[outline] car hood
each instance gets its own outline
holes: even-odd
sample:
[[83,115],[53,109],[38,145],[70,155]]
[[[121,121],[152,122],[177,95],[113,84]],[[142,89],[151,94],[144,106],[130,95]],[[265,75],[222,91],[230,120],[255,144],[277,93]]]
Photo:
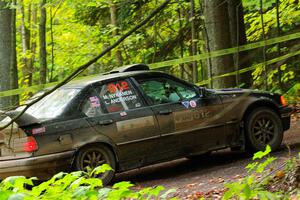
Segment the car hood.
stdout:
[[228,89],[211,89],[207,90],[209,91],[220,96],[222,100],[223,99],[226,98],[226,99],[230,98],[231,99],[235,99],[236,97],[243,96],[252,96],[258,98],[272,99],[274,101],[278,104],[280,104],[280,95],[266,91],[255,90],[247,89],[232,88]]
[[228,88],[224,89],[211,89],[209,90],[217,94],[247,94],[245,93],[252,94],[261,94],[259,95],[266,94],[272,94],[272,93],[265,91],[254,90],[248,89],[232,88]]

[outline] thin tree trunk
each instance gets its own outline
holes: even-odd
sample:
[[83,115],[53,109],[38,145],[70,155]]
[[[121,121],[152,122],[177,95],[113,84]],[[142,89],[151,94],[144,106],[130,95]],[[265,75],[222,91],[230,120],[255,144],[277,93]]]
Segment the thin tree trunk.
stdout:
[[54,62],[54,39],[53,24],[53,18],[54,18],[53,14],[52,7],[50,7],[50,29],[51,45],[51,68],[49,82],[52,82],[53,80]]
[[[265,87],[265,90],[268,90],[267,72],[266,59],[267,59],[266,54],[266,45],[264,45],[263,48],[263,60],[264,66],[263,64],[264,70],[264,72],[263,79]],[[266,38],[265,33],[264,15],[263,10],[263,2],[264,1],[260,0],[260,13],[262,28],[262,38],[264,42]]]
[[24,85],[31,86],[32,82],[32,70],[33,66],[32,65],[31,58],[32,54],[30,49],[31,37],[31,32],[29,28],[31,24],[31,7],[30,3],[28,6],[28,10],[27,17],[26,17],[24,4],[23,0],[18,1],[20,5],[21,21],[21,30],[22,50],[22,65],[23,65],[22,69],[23,77],[22,84]]
[[[116,29],[118,24],[117,23],[117,9],[115,4],[113,0],[111,0],[109,1],[110,5],[110,10],[111,24],[114,26],[115,30],[113,32],[113,36],[117,36],[118,34],[118,30]],[[123,63],[123,60],[121,52],[118,47],[116,51],[116,57],[117,63],[120,67]]]
[[[235,47],[236,46],[240,46],[246,44],[247,44],[247,40],[246,35],[244,20],[243,8],[242,1],[240,0],[228,0],[228,5],[229,21],[231,37],[231,46]],[[234,66],[236,66],[235,70],[237,70],[245,68],[249,66],[249,60],[250,58],[247,51],[242,51],[244,52],[239,52],[235,53],[233,58],[234,62]],[[243,83],[245,88],[246,86],[248,89],[251,85],[251,72],[247,72],[242,74],[237,73],[236,82],[237,86]]]
[[[183,58],[184,52],[184,41],[183,39],[179,41],[180,45],[180,57]],[[182,29],[181,10],[180,8],[177,9],[179,24],[179,30],[181,30]],[[180,77],[183,78],[184,78],[184,64],[180,64]],[[179,34],[180,34],[180,38],[184,38],[182,36],[182,31],[180,31]]]
[[[231,46],[230,27],[228,21],[228,7],[227,1],[219,0],[204,0],[203,8],[204,7],[205,24],[207,31],[207,37],[211,52],[212,51],[229,48]],[[211,74],[209,74],[209,77],[212,77],[224,74],[230,72],[234,71],[234,67],[232,55],[220,56],[212,59],[212,67]],[[235,87],[235,78],[231,76],[219,78],[213,80],[213,88],[231,87]]]
[[33,4],[32,7],[32,13],[31,30],[31,40],[30,49],[31,53],[30,62],[30,77],[29,82],[28,84],[32,85],[33,80],[34,66],[33,68],[36,58],[37,36],[38,29],[37,28],[38,21],[37,20],[38,5],[37,4]]
[[54,78],[53,77],[54,67],[55,63],[54,48],[54,30],[53,32],[54,19],[56,15],[56,14],[61,7],[64,1],[65,0],[60,0],[54,11],[52,5],[50,8],[50,28],[51,50],[51,68],[49,82],[52,82]]
[[[278,0],[276,0],[276,16],[277,32],[277,36],[278,38],[281,34],[280,19],[280,12],[279,7],[280,1]],[[278,80],[280,89],[283,90],[283,85],[281,80],[282,76],[282,73],[280,69],[280,66],[278,66]],[[281,55],[280,48],[280,43],[278,43],[277,46],[277,56],[279,57]]]
[[[209,84],[205,85],[207,86],[211,86],[209,87],[213,88],[212,71],[212,58],[208,58],[207,60],[206,58],[206,68],[203,67],[205,67],[204,64],[202,64],[201,69],[202,76],[202,80],[206,80],[203,78],[209,78]],[[202,35],[202,37],[205,41],[205,44],[203,48],[204,50],[205,51],[209,53],[211,52],[210,46],[207,29],[205,25],[205,20],[203,19],[202,18],[201,22],[203,25],[203,27],[201,31]],[[199,0],[200,10],[200,15],[203,16],[204,16],[204,11],[203,4],[202,0]]]
[[[18,72],[17,65],[16,46],[16,10],[14,9],[12,9],[12,13],[11,26],[10,26],[12,31],[11,34],[12,37],[11,42],[11,54],[10,77],[10,88],[13,89],[17,89],[18,87]],[[20,105],[19,104],[19,96],[17,95],[11,97],[11,105],[16,106]],[[13,5],[16,5],[16,0],[14,0],[12,1]]]
[[40,65],[40,83],[42,84],[46,83],[47,71],[47,63],[46,40],[46,10],[45,3],[46,5],[46,0],[41,0],[40,3],[40,13],[41,13],[39,25],[39,39],[40,49],[39,53]]
[[[10,2],[6,1],[0,1],[0,62],[0,91],[3,91],[11,89],[13,83],[15,83],[16,77],[14,77],[14,81],[12,81],[11,77],[16,71],[12,73],[16,66],[16,62],[15,43],[14,45],[15,40],[14,35],[15,37],[15,27],[12,26],[14,21],[14,15],[13,17],[14,12],[8,6]],[[4,109],[11,106],[12,98],[10,97],[2,97],[0,100],[0,109]]]
[[[195,4],[194,0],[190,0],[190,9],[191,27],[191,37],[192,43],[191,41],[192,49],[192,55],[196,55],[197,53],[197,40],[196,42],[197,37],[195,23],[195,17],[194,12],[195,8]],[[198,79],[198,73],[197,62],[195,61],[193,62],[192,63],[192,79],[194,83],[197,83]]]

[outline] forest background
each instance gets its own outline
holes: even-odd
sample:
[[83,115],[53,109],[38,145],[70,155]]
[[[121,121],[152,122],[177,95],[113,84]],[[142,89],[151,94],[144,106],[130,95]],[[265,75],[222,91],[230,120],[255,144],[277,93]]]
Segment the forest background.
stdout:
[[[299,58],[300,50],[300,4],[298,0],[172,0],[166,8],[152,19],[149,23],[138,30],[117,47],[89,67],[79,76],[86,76],[102,73],[123,65],[138,63],[145,63],[156,68],[202,86],[210,88],[252,88],[287,94],[294,101],[298,99],[300,87],[300,62]],[[32,86],[61,81],[70,74],[79,66],[87,62],[108,47],[145,17],[163,1],[159,0],[88,0],[84,1],[68,0],[0,0],[0,107],[5,110],[23,103],[34,91],[25,89]],[[260,41],[267,41],[272,38],[277,38],[297,34],[293,39],[275,42],[269,45],[265,42],[257,48],[245,51],[242,47]],[[233,53],[228,53],[212,56],[215,51],[236,47]],[[18,88],[25,88],[14,92],[1,92]],[[177,59],[170,65],[162,62]],[[202,54],[207,56],[200,59],[186,59],[196,57],[200,58]],[[43,87],[36,87],[36,91]]]

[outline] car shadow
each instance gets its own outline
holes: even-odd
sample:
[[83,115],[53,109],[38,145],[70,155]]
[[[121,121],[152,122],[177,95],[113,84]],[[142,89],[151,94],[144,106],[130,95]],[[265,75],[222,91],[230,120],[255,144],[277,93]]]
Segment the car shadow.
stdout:
[[[242,161],[246,162],[251,160],[252,155],[246,152],[242,152],[238,151],[237,152],[233,152],[228,149],[215,152],[208,156],[192,159],[183,158],[171,161],[144,167],[117,174],[112,183],[123,181],[129,181],[133,183],[139,182],[152,181],[166,179],[170,179],[178,177],[190,173],[197,172],[197,174],[204,174],[217,169],[224,165],[233,164],[238,161],[240,162]],[[286,153],[288,158],[288,154],[290,148],[294,155],[296,152],[300,150],[300,143],[294,143],[288,147],[283,144],[280,149],[271,154],[275,156],[279,154]],[[245,168],[244,164],[241,168]]]
[[161,179],[165,179],[177,177],[182,175],[196,171],[200,173],[202,172],[204,173],[209,170],[213,167],[220,166],[232,163],[238,160],[250,158],[250,155],[244,152],[232,152],[228,150],[221,151],[215,152],[208,156],[197,158],[191,159],[183,158],[172,161],[166,162],[145,167],[117,174],[116,179],[115,177],[114,182],[125,181],[137,182]]

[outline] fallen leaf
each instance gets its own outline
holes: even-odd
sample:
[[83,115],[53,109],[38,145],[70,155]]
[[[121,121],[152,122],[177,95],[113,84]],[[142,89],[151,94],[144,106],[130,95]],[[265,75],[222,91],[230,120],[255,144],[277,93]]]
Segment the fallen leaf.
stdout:
[[278,172],[277,170],[275,177],[279,179],[281,179],[285,176],[285,172],[281,170],[279,170]]
[[241,175],[236,175],[235,174],[234,179],[238,179],[241,178]]
[[197,184],[195,183],[190,183],[192,184],[187,184],[186,186],[187,188],[191,188],[195,186]]
[[218,182],[217,180],[218,183],[223,183],[225,180],[222,178],[218,178]]

